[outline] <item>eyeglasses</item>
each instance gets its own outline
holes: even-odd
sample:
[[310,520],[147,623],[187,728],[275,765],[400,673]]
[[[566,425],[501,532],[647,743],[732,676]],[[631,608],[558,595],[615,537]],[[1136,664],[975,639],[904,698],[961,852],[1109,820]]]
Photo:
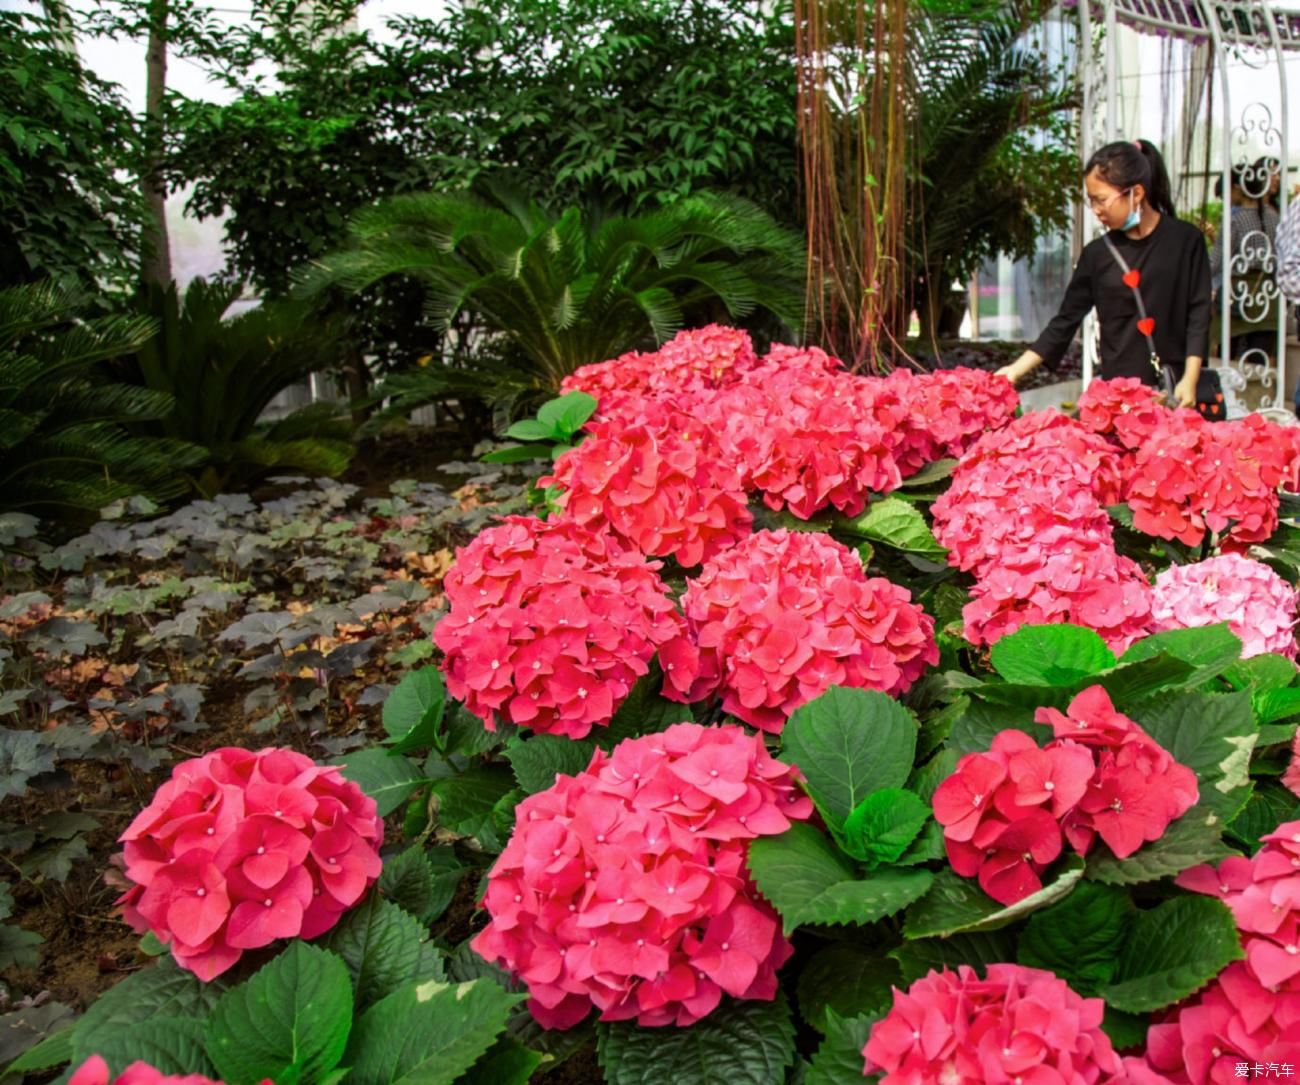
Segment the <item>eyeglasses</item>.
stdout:
[[1087,197],[1087,202],[1089,206],[1094,212],[1099,211],[1107,207],[1116,199],[1129,193],[1132,189],[1125,189],[1117,192],[1111,196],[1103,199],[1091,196]]

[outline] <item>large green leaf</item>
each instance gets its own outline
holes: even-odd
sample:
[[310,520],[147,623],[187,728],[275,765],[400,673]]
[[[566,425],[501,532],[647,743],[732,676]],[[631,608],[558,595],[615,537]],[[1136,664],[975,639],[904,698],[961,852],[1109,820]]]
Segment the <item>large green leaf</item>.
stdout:
[[936,539],[920,511],[910,502],[891,496],[872,501],[865,512],[845,525],[847,531],[903,551],[943,559],[948,552]]
[[930,819],[930,807],[913,792],[900,788],[887,788],[871,793],[854,808],[845,822],[842,834],[845,850],[856,859],[866,862],[872,868],[897,861],[913,842]]
[[1147,637],[1131,645],[1121,658],[1122,664],[1151,659],[1163,653],[1192,666],[1193,670],[1186,680],[1186,686],[1195,686],[1223,673],[1240,660],[1242,644],[1226,622],[1204,627],[1167,630]]
[[748,863],[758,889],[781,914],[787,934],[802,924],[869,923],[895,913],[926,893],[934,876],[926,870],[888,868],[858,879],[853,866],[822,832],[804,823],[797,823],[780,836],[759,838],[750,845]]
[[876,691],[832,687],[819,697],[795,710],[787,722],[782,735],[784,760],[794,763],[805,776],[807,789],[830,824],[838,830],[857,804],[874,790],[904,786],[913,768],[917,729],[914,719],[896,700]]
[[775,1001],[725,999],[717,1009],[695,1024],[685,1028],[642,1028],[627,1022],[598,1025],[598,1053],[607,1085],[763,1085],[781,1085],[794,1058],[794,1026],[785,996],[779,992]]
[[436,745],[446,705],[446,690],[440,671],[434,666],[425,666],[406,675],[391,692],[384,702],[382,713],[383,727],[393,743],[391,749],[395,754]]
[[814,1056],[805,1080],[805,1085],[860,1085],[864,1080],[864,1060],[863,1051],[870,1036],[871,1028],[876,1019],[872,1014],[845,1018],[841,1017],[832,1010],[828,1013],[825,1037]]
[[586,392],[574,391],[544,403],[537,412],[537,420],[551,431],[550,435],[563,440],[569,440],[579,432],[584,424],[596,410],[597,399]]
[[361,904],[353,908],[342,922],[332,930],[321,944],[342,958],[350,973],[358,1011],[411,982],[445,978],[439,952],[427,942],[428,931],[414,916],[372,892]]
[[358,784],[365,793],[376,801],[379,815],[384,818],[399,807],[424,780],[413,764],[405,756],[389,754],[389,750],[375,747],[353,752],[334,760],[342,775]]
[[1188,692],[1163,694],[1132,710],[1131,714],[1149,735],[1178,761],[1196,772],[1200,793],[1198,806],[1186,816],[1195,817],[1202,810],[1209,812],[1221,823],[1229,821],[1242,809],[1250,794],[1250,760],[1258,735],[1258,728],[1251,706],[1249,694],[1244,692],[1219,694]]
[[1037,892],[1009,906],[1003,906],[983,892],[975,880],[963,878],[950,870],[940,872],[927,895],[909,908],[905,918],[904,936],[909,939],[944,937],[961,932],[997,929],[1061,899],[1071,892],[1083,875],[1083,862],[1071,855],[1061,867],[1055,879]]
[[1084,881],[1062,900],[1031,916],[1019,940],[1017,959],[1019,964],[1049,970],[1066,980],[1073,989],[1083,995],[1093,995],[1112,978],[1133,911],[1128,894],[1120,888]]
[[1275,781],[1256,781],[1252,795],[1242,810],[1227,827],[1226,835],[1253,853],[1261,846],[1263,836],[1272,832],[1282,823],[1300,818],[1300,799],[1288,789]]
[[810,958],[800,974],[797,987],[797,1001],[801,1017],[820,1032],[827,1031],[827,1011],[832,1010],[841,1017],[850,1017],[884,1009],[890,1004],[893,986],[901,984],[901,971],[896,961],[879,956],[878,952],[856,942],[836,942],[825,946]]
[[1118,961],[1113,980],[1102,992],[1107,1003],[1122,1011],[1137,1013],[1154,1011],[1186,998],[1203,986],[1231,962],[1245,957],[1231,910],[1219,900],[1201,895],[1182,895],[1138,915],[1131,926],[1128,938]]
[[529,794],[544,790],[554,785],[558,775],[574,775],[586,769],[596,748],[594,742],[577,740],[555,735],[539,735],[510,744],[505,751],[520,787]]
[[1051,729],[1034,722],[1034,709],[1027,707],[1008,707],[976,699],[971,702],[967,710],[953,725],[945,750],[958,754],[988,751],[995,736],[1003,730],[1012,729],[1023,731],[1041,745],[1053,738]]
[[118,1075],[134,1062],[143,1061],[164,1074],[183,1076],[196,1073],[210,1078],[216,1073],[205,1051],[205,1025],[201,1019],[161,1017],[139,1022],[130,1027],[102,1035],[96,1042],[96,1053],[102,1056],[108,1064],[111,1074]]
[[510,992],[487,978],[452,985],[435,981],[408,985],[377,1002],[357,1021],[348,1050],[348,1060],[352,1067],[349,1085],[450,1085],[488,1050],[505,1029],[511,1009],[524,997]]
[[475,1062],[473,1066],[457,1079],[457,1085],[525,1085],[546,1056],[542,1052],[531,1049],[508,1035],[499,1038],[487,1052]]
[[995,670],[1008,682],[1030,685],[1069,686],[1114,666],[1117,658],[1094,630],[1067,624],[1026,626],[1000,639],[991,648],[990,661]]
[[1266,692],[1284,689],[1292,685],[1297,675],[1297,665],[1287,657],[1274,653],[1263,653],[1237,662],[1225,670],[1223,677],[1236,689],[1251,688],[1257,692]]
[[269,1077],[279,1085],[316,1082],[340,1063],[352,1025],[353,998],[347,967],[338,956],[296,940],[246,982],[225,993],[208,1019],[206,1048],[218,1074],[227,1085],[254,1085]]
[[1087,877],[1091,880],[1118,885],[1135,885],[1175,876],[1190,867],[1207,862],[1216,862],[1235,853],[1222,840],[1220,827],[1207,824],[1195,809],[1169,825],[1160,839],[1145,845],[1128,858],[1118,859],[1105,846],[1095,846],[1087,860]]
[[418,846],[414,846],[385,860],[378,887],[382,894],[426,924],[432,923],[446,910],[465,872],[452,847],[436,847],[425,851]]
[[205,985],[190,972],[181,969],[168,958],[129,976],[94,1001],[75,1025],[71,1060],[78,1065],[98,1050],[105,1039],[132,1030],[140,1024],[156,1019],[203,1018],[213,1009],[222,993],[223,987],[217,983]]
[[435,781],[430,788],[438,803],[437,817],[439,825],[459,835],[483,839],[485,833],[493,833],[493,808],[514,788],[514,777],[504,764],[474,765],[459,774]]
[[955,969],[963,964],[975,967],[982,975],[989,964],[1012,962],[1016,953],[1016,938],[1006,930],[983,932],[958,934],[948,937],[904,941],[889,952],[889,956],[899,963],[902,975],[902,986],[906,987],[933,970]]

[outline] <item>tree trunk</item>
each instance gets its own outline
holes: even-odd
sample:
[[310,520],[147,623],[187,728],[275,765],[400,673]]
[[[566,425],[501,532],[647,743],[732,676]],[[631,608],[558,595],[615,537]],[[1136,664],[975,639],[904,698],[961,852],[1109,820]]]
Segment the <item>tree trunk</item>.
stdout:
[[171,285],[172,277],[168,230],[165,214],[166,188],[160,173],[164,151],[164,102],[167,68],[167,40],[169,0],[149,0],[150,23],[146,57],[147,79],[144,127],[144,159],[141,178],[141,186],[148,212],[142,239],[143,246],[141,278],[144,285],[156,285],[163,289]]

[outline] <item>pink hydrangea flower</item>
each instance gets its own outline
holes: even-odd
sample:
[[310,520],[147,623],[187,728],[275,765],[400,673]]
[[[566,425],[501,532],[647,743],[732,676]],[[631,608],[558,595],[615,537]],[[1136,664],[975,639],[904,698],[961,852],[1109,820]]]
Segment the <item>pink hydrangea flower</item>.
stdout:
[[798,789],[795,770],[770,756],[761,739],[736,726],[710,728],[683,722],[662,733],[624,741],[610,755],[597,751],[587,769],[518,804],[514,834],[491,871],[483,903],[492,920],[470,945],[480,955],[503,966],[529,987],[531,1012],[545,1028],[570,1028],[596,1009],[603,1021],[634,1019],[641,1025],[689,1025],[714,1010],[724,995],[771,1000],[777,991],[776,971],[792,952],[775,913],[751,885],[744,866],[749,840],[779,833],[812,813],[811,801]]
[[1300,730],[1292,741],[1292,753],[1291,760],[1281,779],[1281,783],[1295,794],[1300,797]]
[[1136,452],[1125,498],[1132,510],[1137,529],[1160,538],[1177,539],[1190,547],[1200,545],[1208,532],[1226,535],[1220,545],[1237,550],[1268,538],[1278,526],[1279,488],[1296,474],[1296,438],[1277,425],[1255,416],[1239,421],[1210,424],[1192,410],[1171,412]]
[[[92,1055],[74,1071],[69,1079],[68,1085],[110,1085],[110,1078],[112,1085],[223,1085],[199,1074],[179,1075],[167,1075],[143,1061],[137,1061],[128,1066],[116,1078],[112,1078],[106,1061],[99,1055]],[[271,1079],[264,1079],[259,1085],[272,1085]]]
[[585,737],[593,727],[606,725],[661,646],[681,635],[685,626],[657,572],[660,566],[605,533],[596,533],[568,519],[547,522],[529,517],[508,517],[458,550],[456,562],[443,581],[451,612],[434,628],[434,640],[445,654],[442,665],[449,692],[493,730],[497,716],[535,731]]
[[644,399],[640,418],[590,424],[593,435],[559,458],[553,475],[539,481],[560,486],[565,492],[559,500],[569,518],[595,531],[607,529],[646,555],[675,557],[684,568],[694,566],[751,534],[752,521],[739,473],[730,466],[710,428],[687,414]]
[[1300,1064],[1300,821],[1291,821],[1263,838],[1263,847],[1252,857],[1231,857],[1216,868],[1206,864],[1184,871],[1175,881],[1181,888],[1218,897],[1233,911],[1247,959],[1231,963],[1210,986],[1179,1005],[1149,1029],[1145,1060],[1128,1060],[1135,1085],[1208,1085],[1240,1079],[1236,1068],[1243,1063]]
[[1235,553],[1228,553],[1197,563],[1167,568],[1157,575],[1152,603],[1153,629],[1160,630],[1201,627],[1227,621],[1231,631],[1243,641],[1243,658],[1270,652],[1296,659],[1297,651],[1294,630],[1296,619],[1296,590],[1267,565]]
[[1158,390],[1136,378],[1119,378],[1112,380],[1093,380],[1078,401],[1079,420],[1091,431],[1111,438],[1123,449],[1136,450],[1142,446],[1171,411],[1161,403]]
[[1012,905],[1042,888],[1041,875],[1068,843],[1078,854],[1086,854],[1098,835],[1120,859],[1129,856],[1147,841],[1158,839],[1170,823],[1193,806],[1199,797],[1195,773],[1177,762],[1132,720],[1115,710],[1104,687],[1092,686],[1075,696],[1066,715],[1048,707],[1038,710],[1035,721],[1053,727],[1054,738],[1041,749],[1032,737],[1014,728],[997,734],[988,753],[970,753],[961,758],[954,773],[941,782],[931,799],[936,819],[943,828],[946,851],[954,871],[964,877],[976,877],[985,893],[1004,905]]
[[895,989],[892,1007],[873,1027],[864,1050],[865,1074],[882,1073],[881,1085],[940,1085],[966,1083],[1041,1083],[1045,1085],[1121,1085],[1122,1066],[1101,1026],[1105,1005],[1100,998],[1082,998],[1052,972],[1013,964],[990,964],[983,979],[968,965],[932,972],[914,982],[906,992]]
[[319,766],[298,752],[273,747],[255,751],[227,747],[181,763],[122,835],[126,873],[134,884],[121,899],[125,919],[138,931],[150,930],[171,949],[176,962],[207,982],[231,967],[246,950],[260,948],[280,938],[314,937],[331,928],[379,876],[383,825],[373,801],[334,767]]
[[902,480],[891,449],[896,442],[888,429],[859,399],[863,379],[840,373],[822,372],[811,366],[788,367],[772,362],[752,372],[744,381],[693,405],[694,412],[716,430],[725,455],[741,466],[745,487],[760,492],[766,505],[775,510],[787,509],[798,518],[809,519],[821,510],[830,507],[853,517],[863,510],[871,493],[889,492]]
[[688,581],[682,601],[689,633],[665,645],[661,652],[665,675],[664,695],[687,702],[720,692],[724,710],[762,730],[779,732],[791,711],[836,685],[879,690],[893,694],[904,692],[938,657],[932,619],[912,600],[907,590],[881,578],[868,578],[855,552],[822,533],[762,531],[704,565],[698,577]]
[[961,458],[986,432],[999,430],[1011,422],[1019,406],[1019,397],[1008,379],[987,371],[958,367],[919,374],[901,368],[893,370],[884,382],[900,397],[906,421],[900,432],[901,440],[893,452],[904,477],[908,477],[930,462],[944,458]]

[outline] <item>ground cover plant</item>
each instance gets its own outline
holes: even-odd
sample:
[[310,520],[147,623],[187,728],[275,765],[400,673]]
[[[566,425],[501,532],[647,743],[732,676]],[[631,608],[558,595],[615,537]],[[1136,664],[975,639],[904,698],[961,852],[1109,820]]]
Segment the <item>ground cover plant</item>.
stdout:
[[[743,332],[710,326],[682,333],[660,349],[578,369],[536,418],[517,423],[462,490],[411,482],[369,499],[338,483],[310,483],[285,495],[226,496],[149,519],[125,503],[88,534],[57,547],[38,543],[31,519],[6,519],[3,679],[8,796],[34,814],[7,829],[10,980],[8,1074],[62,1075],[78,1085],[196,1075],[234,1085],[397,1082],[1015,1082],[1132,1085],[1226,1081],[1254,1068],[1300,1064],[1300,781],[1296,652],[1296,434],[1258,419],[1215,424],[1161,407],[1139,382],[1094,382],[1077,415],[1021,414],[1009,383],[974,369],[862,378],[815,348],[756,351]],[[58,909],[59,874],[80,894],[63,915],[125,913],[113,969],[128,973],[85,1008],[39,997],[41,918]],[[85,760],[108,766],[133,802],[111,827],[97,822]]]

